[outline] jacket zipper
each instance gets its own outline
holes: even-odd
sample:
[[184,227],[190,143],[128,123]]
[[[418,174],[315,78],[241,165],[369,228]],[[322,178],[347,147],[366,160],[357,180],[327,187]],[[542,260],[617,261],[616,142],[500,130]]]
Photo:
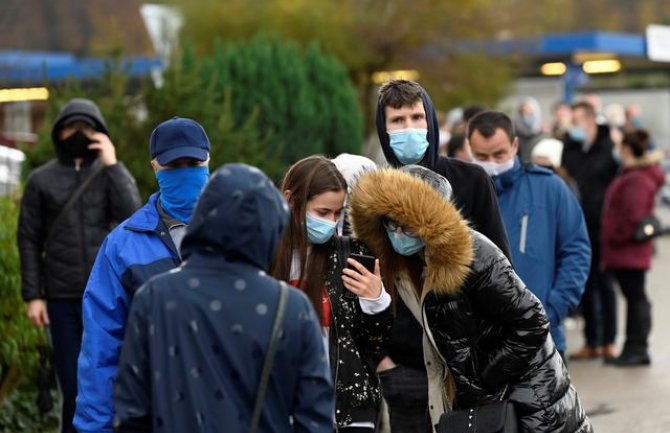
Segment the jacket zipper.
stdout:
[[[334,313],[334,305],[331,299],[330,291],[327,288],[326,291],[330,305],[330,309],[332,330],[329,334],[329,340],[328,344],[329,352],[331,345],[330,338],[334,338],[335,344],[335,374],[334,378],[333,385],[336,389],[339,372],[339,346],[337,336],[337,323],[336,316]],[[335,417],[334,422],[335,428],[335,432],[339,432],[339,429],[337,419],[337,404],[335,410]]]

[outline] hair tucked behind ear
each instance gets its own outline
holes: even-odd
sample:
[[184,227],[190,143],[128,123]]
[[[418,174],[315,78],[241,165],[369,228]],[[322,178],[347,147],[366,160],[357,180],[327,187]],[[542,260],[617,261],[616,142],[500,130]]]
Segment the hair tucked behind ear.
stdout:
[[291,276],[291,265],[295,254],[299,258],[300,267],[298,285],[307,294],[320,318],[322,313],[322,292],[324,285],[328,255],[332,249],[328,243],[321,245],[312,245],[311,252],[308,258],[307,251],[308,244],[305,226],[305,216],[307,204],[314,197],[322,193],[331,191],[336,192],[347,191],[347,185],[345,180],[334,164],[328,159],[322,156],[317,155],[305,158],[294,164],[287,172],[282,182],[281,191],[286,195],[291,207],[291,217],[289,225],[280,243],[271,268],[272,275],[278,279],[288,281]]

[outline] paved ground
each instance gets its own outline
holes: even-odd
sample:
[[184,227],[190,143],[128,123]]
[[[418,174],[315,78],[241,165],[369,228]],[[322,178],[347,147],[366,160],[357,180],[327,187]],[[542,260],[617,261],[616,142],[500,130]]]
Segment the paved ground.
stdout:
[[[569,366],[573,381],[587,410],[591,415],[593,424],[597,433],[670,433],[670,236],[657,241],[657,254],[648,277],[648,290],[653,306],[653,327],[651,339],[651,349],[652,363],[651,367],[640,367],[627,369],[605,366],[599,361],[571,362]],[[577,323],[574,329],[568,329],[568,353],[582,347],[581,323]],[[624,320],[619,320],[619,332],[617,342],[620,348],[623,341]],[[663,209],[659,213],[663,220],[670,223],[670,211]],[[619,305],[622,319],[624,303],[620,295]]]

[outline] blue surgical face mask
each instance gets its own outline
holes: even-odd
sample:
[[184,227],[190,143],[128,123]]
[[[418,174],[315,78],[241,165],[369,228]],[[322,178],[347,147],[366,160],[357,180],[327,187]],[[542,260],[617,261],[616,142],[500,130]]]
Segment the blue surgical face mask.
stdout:
[[422,160],[428,148],[429,144],[427,140],[428,129],[402,129],[400,130],[388,131],[390,142],[390,146],[397,159],[403,164],[414,164]]
[[160,202],[163,210],[171,216],[178,219],[184,223],[188,223],[198,198],[209,177],[209,169],[207,166],[187,167],[161,170],[155,173],[160,189]]
[[491,161],[481,161],[474,159],[473,162],[481,167],[486,171],[489,176],[496,176],[505,173],[513,168],[515,159],[513,158],[508,161],[504,163],[499,163]]
[[522,123],[529,129],[531,129],[535,127],[536,123],[536,118],[534,114],[528,113],[523,113],[521,117]]
[[405,256],[410,256],[416,253],[425,247],[425,243],[418,237],[410,237],[403,233],[398,233],[387,228],[387,234],[390,242],[394,250],[399,254]]
[[306,213],[306,225],[308,241],[313,244],[323,244],[329,240],[334,234],[336,230],[337,222],[315,216],[309,213]]
[[587,137],[586,131],[583,128],[574,126],[576,127],[572,127],[569,131],[569,135],[571,139],[577,142],[582,143],[586,141]]

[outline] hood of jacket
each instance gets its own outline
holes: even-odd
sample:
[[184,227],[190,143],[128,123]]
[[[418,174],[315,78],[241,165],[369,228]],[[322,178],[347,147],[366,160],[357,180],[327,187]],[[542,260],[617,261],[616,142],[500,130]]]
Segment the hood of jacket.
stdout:
[[53,125],[51,135],[53,145],[54,144],[56,153],[59,159],[67,161],[73,159],[65,152],[62,142],[59,137],[59,133],[65,124],[74,117],[84,117],[89,119],[94,123],[96,131],[109,135],[104,117],[96,104],[92,100],[81,98],[76,98],[71,100],[62,107]]
[[653,184],[657,192],[665,182],[665,172],[659,163],[663,158],[663,151],[654,151],[634,160],[630,163],[626,165],[623,171],[624,175],[633,172],[641,173],[649,178]]
[[624,163],[624,169],[633,168],[640,168],[645,167],[656,166],[660,164],[664,158],[664,151],[659,149],[646,152],[640,157],[632,159],[631,161]]
[[426,182],[409,174],[393,169],[381,169],[363,174],[355,185],[350,199],[349,212],[355,236],[367,244],[382,261],[396,254],[388,239],[383,223],[384,216],[390,218],[415,232],[426,244],[424,252],[427,267],[425,281],[425,287],[438,293],[453,294],[458,292],[468,276],[474,255],[472,234],[467,222],[452,203],[445,199]]
[[186,261],[191,254],[222,255],[229,261],[244,261],[265,270],[269,268],[272,259],[289,220],[289,209],[288,204],[269,178],[259,169],[243,164],[225,164],[212,174],[198,201],[181,247],[181,255]]
[[[434,168],[438,158],[439,142],[439,126],[435,110],[432,101],[424,89],[421,94],[428,127],[428,133],[427,138],[429,146],[424,157],[418,164],[431,169]],[[390,141],[389,136],[386,130],[384,108],[381,104],[381,98],[379,98],[377,103],[376,116],[376,126],[379,139],[385,158],[389,165],[396,168],[404,165],[398,160],[390,146]]]
[[514,119],[514,124],[517,135],[524,137],[533,137],[542,133],[542,115],[539,103],[534,97],[526,97],[521,102],[520,107],[525,106],[530,109],[532,116],[532,122],[529,123],[524,117],[523,113],[519,109],[517,112]]

